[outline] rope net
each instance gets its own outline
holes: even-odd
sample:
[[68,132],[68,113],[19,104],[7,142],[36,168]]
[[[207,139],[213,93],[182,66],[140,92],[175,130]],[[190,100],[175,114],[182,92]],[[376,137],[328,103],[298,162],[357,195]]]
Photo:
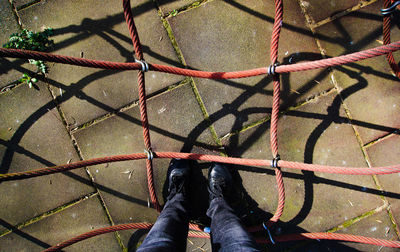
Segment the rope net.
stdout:
[[[400,164],[384,167],[348,167],[326,166],[280,160],[278,152],[278,142],[277,129],[279,113],[280,93],[280,82],[279,73],[302,71],[345,64],[382,55],[386,55],[388,62],[396,76],[400,78],[399,68],[394,59],[392,52],[400,50],[400,41],[390,43],[390,34],[391,20],[390,16],[385,16],[383,20],[383,29],[384,45],[371,49],[337,57],[289,65],[279,65],[277,60],[279,40],[283,17],[283,0],[275,0],[275,16],[270,47],[271,51],[270,55],[271,65],[267,67],[233,72],[208,72],[148,63],[145,62],[138,33],[136,28],[131,10],[130,0],[123,0],[123,9],[136,57],[135,63],[125,63],[85,59],[33,51],[0,48],[0,57],[25,58],[95,68],[122,70],[138,70],[138,83],[139,105],[143,130],[143,136],[146,153],[137,153],[97,158],[24,172],[0,174],[0,181],[24,179],[105,163],[142,159],[146,159],[147,180],[151,203],[159,213],[161,208],[155,192],[152,161],[153,158],[177,158],[210,161],[249,166],[271,166],[275,171],[278,190],[278,206],[272,218],[264,223],[266,227],[270,227],[280,219],[285,205],[285,190],[282,175],[281,168],[286,168],[310,171],[351,175],[370,175],[400,173]],[[144,75],[146,71],[158,71],[166,73],[196,77],[200,78],[221,79],[244,78],[259,75],[272,75],[273,81],[273,96],[270,135],[270,142],[273,159],[269,160],[236,158],[190,153],[164,152],[152,152],[146,105],[145,90],[145,80]],[[332,233],[303,233],[299,234],[288,234],[274,237],[275,242],[295,241],[313,239],[322,239],[354,242],[400,248],[400,242],[353,235]],[[88,238],[105,233],[131,229],[150,229],[153,225],[149,223],[129,223],[97,229],[83,234],[49,248],[44,251],[56,251]],[[209,234],[204,232],[200,226],[193,224],[189,224],[189,237],[195,237],[210,238]],[[264,229],[263,225],[247,228],[251,233]],[[384,8],[388,8],[395,1],[391,0],[384,0]],[[256,239],[260,243],[270,243],[271,239]]]

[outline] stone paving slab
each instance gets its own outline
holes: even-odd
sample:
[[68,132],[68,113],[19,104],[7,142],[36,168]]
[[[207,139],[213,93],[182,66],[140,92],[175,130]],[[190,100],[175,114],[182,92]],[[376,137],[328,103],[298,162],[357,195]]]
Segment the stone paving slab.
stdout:
[[[377,207],[384,204],[378,195],[379,191],[375,189],[374,180],[369,176],[347,176],[334,174],[302,172],[295,170],[284,170],[284,178],[286,194],[286,204],[282,219],[284,229],[294,228],[298,231],[318,232],[327,230]],[[278,139],[281,158],[287,160],[328,165],[366,167],[366,163],[352,128],[347,122],[344,111],[340,106],[340,101],[334,92],[285,115],[280,120],[278,126]],[[258,207],[267,212],[274,213],[277,203],[276,183],[273,170],[258,168],[240,168],[239,173],[243,181],[243,185],[250,197],[258,203]],[[269,143],[269,126],[264,124],[233,136],[225,142],[227,146],[229,155],[247,158],[271,158]]]
[[187,247],[186,251],[188,252],[197,251],[212,251],[210,239],[202,238],[193,238],[189,237],[187,243]]
[[[201,153],[211,153],[204,148],[213,146],[213,140],[207,128],[197,128],[202,131],[199,137],[191,132],[197,130],[195,126],[202,125],[203,117],[189,84],[187,84],[160,96],[148,100],[148,110],[152,145],[154,151],[179,151]],[[144,160],[132,161],[99,165],[90,168],[98,187],[102,192],[105,202],[115,223],[117,224],[131,222],[154,222],[158,215],[154,209],[148,208],[149,201],[145,164]],[[144,146],[140,119],[139,108],[135,107],[122,114],[109,118],[104,121],[77,132],[75,136],[85,159],[109,155],[124,154],[143,152]],[[161,205],[164,201],[163,196],[164,185],[169,159],[155,159],[153,162],[156,191]],[[191,145],[196,142],[194,147]]]
[[36,67],[28,63],[27,61],[18,59],[6,58],[1,58],[0,61],[0,89],[9,89],[5,86],[12,87],[14,87],[14,84],[18,84],[20,79],[22,78],[24,73],[28,73],[31,77],[33,77],[36,71]]
[[[388,211],[383,211],[379,213],[369,217],[366,219],[356,223],[349,227],[339,230],[338,233],[347,233],[360,235],[364,236],[377,238],[389,240],[399,240],[397,236],[387,212]],[[388,248],[384,247],[374,246],[363,244],[359,244],[343,243],[348,246],[356,249],[360,251],[376,251],[380,249],[380,251],[398,251],[394,248]]]
[[[41,251],[50,245],[54,245],[83,233],[96,229],[109,226],[108,220],[97,196],[94,196],[56,214],[43,219],[33,224],[0,238],[0,242],[1,246],[0,251]],[[113,233],[108,233],[85,240],[68,247],[63,251],[119,251],[120,247]]]
[[[234,71],[255,68],[269,65],[269,51],[274,12],[273,1],[250,1],[212,1],[190,11],[168,19],[177,42],[188,65],[193,68],[211,71]],[[270,114],[272,98],[272,84],[271,79],[264,76],[242,79],[217,81],[202,79],[194,79],[197,85],[211,119],[219,136],[222,136]],[[320,53],[310,31],[307,27],[299,5],[296,1],[285,1],[285,16],[279,49],[280,54],[279,60],[287,64],[313,59],[320,58]],[[287,107],[316,94],[333,87],[328,76],[328,71],[321,70],[302,73],[295,73],[282,75],[282,107]]]
[[[375,214],[338,231],[338,233],[355,234],[364,236],[377,238],[389,240],[398,240],[386,211],[382,211],[382,212]],[[372,251],[398,251],[398,249],[378,246],[356,243],[347,242],[343,242],[325,241],[322,240],[318,242],[313,242],[305,246],[302,246],[298,249],[293,251]]]
[[[19,32],[19,26],[17,21],[13,13],[10,3],[4,0],[0,2],[0,25],[1,29],[0,38],[0,46],[8,42],[9,37],[12,33]],[[21,78],[23,73],[23,67],[29,64],[20,65],[27,61],[18,59],[6,58],[0,58],[0,88],[5,86]]]
[[0,16],[2,33],[0,35],[0,40],[2,43],[1,45],[6,42],[7,42],[10,35],[15,32],[19,31],[19,26],[17,21],[13,13],[11,6],[8,1],[2,0],[4,1],[0,1]]
[[[26,84],[1,95],[0,102],[0,143],[1,173],[8,173],[26,171],[79,160],[75,150],[55,107],[47,87],[44,83],[38,82],[37,88],[30,89]],[[84,169],[79,169],[74,171],[22,180],[2,182],[0,186],[0,200],[3,206],[0,210],[0,218],[13,225],[31,218],[94,191],[90,181]],[[1,226],[0,230],[5,229]]]
[[170,12],[197,2],[197,0],[157,0],[158,3],[162,11],[166,14]]
[[[360,221],[355,223],[349,227],[336,231],[339,233],[351,234],[355,234],[364,236],[377,238],[391,240],[396,240],[396,235],[392,229],[391,224],[386,211],[378,213]],[[305,246],[298,246],[292,251],[362,251],[397,251],[397,249],[380,246],[356,243],[346,242],[329,241],[325,240],[319,240],[321,241],[305,242]]]
[[357,5],[357,4],[361,2],[360,0],[332,0],[328,1],[312,0],[301,0],[300,2],[316,23],[317,22],[318,22],[325,19],[330,17],[335,14]]
[[[387,166],[396,164],[400,164],[400,149],[399,151],[400,138],[398,135],[394,135],[384,140],[373,145],[366,150],[371,160],[372,166]],[[378,176],[379,181],[385,192],[395,219],[398,225],[400,222],[400,186],[399,188],[400,180],[400,175],[398,172],[397,174],[381,175]]]
[[[338,84],[342,89],[342,95],[354,121],[363,143],[365,144],[377,138],[392,132],[396,129],[400,128],[400,121],[398,120],[400,112],[400,102],[398,98],[400,94],[400,88],[398,79],[392,76],[390,68],[384,56],[375,58],[361,61],[346,67],[336,67],[335,76]],[[360,10],[343,17],[331,23],[322,26],[317,29],[317,37],[323,37],[320,43],[329,56],[335,56],[348,53],[375,47],[381,45],[382,35],[382,22],[379,13],[381,6],[381,2],[377,2]],[[395,52],[395,57],[399,58],[400,54]],[[397,34],[393,31],[393,35]]]
[[[133,48],[126,23],[123,16],[122,1],[108,1],[101,4],[101,8],[98,7],[99,3],[95,0],[85,1],[74,0],[76,1],[44,1],[20,12],[21,19],[28,28],[35,30],[41,30],[44,26],[54,28],[55,53],[72,56],[92,59],[116,61],[122,62],[133,61]],[[101,70],[56,64],[51,66],[49,76],[49,82],[54,88],[56,94],[60,95],[60,87],[64,93],[60,99],[64,103],[61,105],[69,124],[79,125],[119,108],[138,99],[136,71],[127,71],[123,72],[108,70]],[[132,1],[135,21],[143,47],[145,58],[148,62],[153,63],[172,65],[177,65],[178,60],[157,12],[155,5],[152,0]],[[146,92],[150,94],[183,80],[183,77],[154,72],[146,74]]]

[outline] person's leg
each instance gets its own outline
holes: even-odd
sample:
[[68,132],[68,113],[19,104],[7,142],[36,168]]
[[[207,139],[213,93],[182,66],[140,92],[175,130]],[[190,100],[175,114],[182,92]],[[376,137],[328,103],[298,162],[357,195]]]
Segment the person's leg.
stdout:
[[167,198],[167,202],[156,222],[137,251],[141,252],[150,251],[185,251],[188,231],[188,224],[189,220],[188,213],[188,203],[186,198],[187,192],[188,181],[190,170],[189,162],[186,160],[174,160],[171,161],[167,175],[169,196]]
[[231,207],[229,206],[224,197],[228,194],[231,188],[232,178],[227,168],[220,164],[214,164],[210,167],[209,178],[209,189],[211,202],[207,214],[211,219],[211,239],[213,251],[261,251],[251,236],[242,226],[239,218],[235,214]]
[[186,242],[188,231],[188,222],[187,203],[182,193],[176,195],[170,200],[168,200],[156,222],[140,247],[137,251],[143,252],[146,251],[186,251]]
[[224,198],[216,198],[211,201],[210,206],[206,214],[212,219],[211,224],[211,235],[213,250],[216,251],[260,251],[257,245],[254,240],[249,233],[245,230],[241,224],[240,220],[235,214],[231,207],[227,203]]

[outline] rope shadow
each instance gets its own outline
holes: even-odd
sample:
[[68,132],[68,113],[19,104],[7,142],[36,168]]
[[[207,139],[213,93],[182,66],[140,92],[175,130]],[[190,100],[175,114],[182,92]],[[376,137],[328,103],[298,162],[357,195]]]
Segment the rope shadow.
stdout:
[[[344,100],[351,95],[367,86],[368,82],[357,73],[340,67],[340,70],[352,78],[358,80],[358,83],[347,88],[340,93],[342,94],[336,96],[333,102],[328,109],[328,115],[322,117],[322,121],[314,130],[310,135],[307,141],[304,156],[304,163],[312,163],[314,149],[317,141],[324,131],[334,122],[340,122],[342,123],[349,120],[346,118],[339,117],[339,109],[342,103],[342,99]],[[302,179],[304,180],[305,194],[304,204],[298,214],[291,220],[284,225],[291,227],[291,229],[301,223],[308,215],[311,209],[313,202],[313,196],[314,192],[313,188],[313,184],[318,180],[312,172],[303,171]],[[252,141],[247,141],[240,146],[238,146],[238,139],[233,140],[234,145],[229,148],[234,149],[240,148],[242,151],[233,155],[240,157],[242,153],[252,145]],[[247,139],[257,139],[266,132],[266,129],[270,127],[267,125],[264,130],[260,127]],[[365,192],[365,188],[361,188],[353,185],[344,184],[345,183],[335,183],[336,186],[345,187],[356,188],[361,191]],[[378,190],[368,189],[378,195],[385,195],[386,193]],[[291,111],[290,114],[295,114],[297,111]],[[391,195],[397,197],[400,195]],[[295,231],[299,233],[299,230]],[[246,196],[251,197],[247,194]]]
[[[362,39],[357,43],[348,43],[351,41],[351,37],[345,30],[345,26],[338,24],[341,20],[336,18],[333,22],[334,22],[341,32],[343,36],[335,36],[333,37],[322,34],[317,31],[314,33],[306,28],[299,27],[283,22],[283,28],[297,33],[323,41],[329,42],[329,43],[341,45],[345,50],[342,55],[356,51],[362,47],[367,45],[369,41],[374,41],[380,38],[382,32],[381,27],[374,30],[368,35]],[[224,0],[224,2],[249,14],[259,18],[272,24],[274,22],[274,18],[261,13],[254,10],[240,3],[233,1]],[[355,11],[346,14],[346,16],[350,16],[362,19],[368,20],[381,21],[383,20],[382,16],[374,14],[361,12],[362,11]],[[367,73],[375,75],[379,77],[398,81],[398,79],[389,73],[384,73],[375,71]],[[392,27],[396,25],[392,21]],[[362,67],[361,65],[355,64],[360,67]]]
[[[45,108],[41,110],[43,111],[46,111],[48,107],[44,107]],[[140,121],[138,120],[135,122],[138,124],[140,124]],[[66,99],[68,99],[68,97],[63,98]],[[132,121],[132,120],[130,117],[129,119]],[[103,104],[102,106],[104,106]],[[110,109],[109,107],[108,109]],[[32,121],[34,121],[33,119]]]
[[[112,27],[121,23],[125,23],[123,12],[121,12],[116,14],[107,16],[107,17],[95,20],[88,18],[83,19],[80,25],[70,25],[65,27],[53,29],[54,36],[69,34],[71,33],[76,35],[72,37],[56,43],[50,52],[60,50],[78,42],[82,41],[96,35],[102,34],[105,31],[131,44],[131,39],[128,37],[123,35],[118,32],[113,30]],[[132,11],[135,17],[137,17],[151,10],[157,11],[157,5],[152,1],[148,1],[132,8]],[[0,74],[6,74],[11,70],[27,62],[24,60],[19,59],[12,62],[12,64],[6,64],[6,62],[0,62],[1,70]],[[182,65],[178,62],[170,60],[163,56],[148,50],[149,51],[143,50],[153,57],[157,58],[162,61],[169,64],[182,67]],[[121,55],[125,57],[128,56],[132,58],[132,51],[128,51]],[[168,3],[176,1],[177,0],[166,0],[163,2]],[[144,48],[150,48],[145,46]]]
[[0,218],[0,225],[10,230],[15,234],[21,237],[22,238],[27,240],[43,248],[47,248],[51,247],[51,245],[29,234],[15,227],[15,226]]

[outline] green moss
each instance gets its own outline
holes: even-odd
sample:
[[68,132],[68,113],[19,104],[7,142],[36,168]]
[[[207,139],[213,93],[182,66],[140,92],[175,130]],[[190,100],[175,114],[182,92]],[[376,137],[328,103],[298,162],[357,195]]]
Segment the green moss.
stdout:
[[364,144],[363,148],[368,148],[375,144],[384,140],[396,134],[398,135],[400,133],[400,129],[398,129],[381,137],[371,141],[371,142]]
[[392,226],[396,233],[398,237],[400,237],[400,233],[396,222],[392,213],[390,209],[387,210],[387,211],[390,219],[392,223]]
[[[166,31],[173,47],[181,64],[185,65],[185,66],[187,65],[182,53],[174,36],[171,28],[169,23],[165,18],[161,18],[161,20]],[[160,14],[160,11],[159,12]]]
[[337,231],[348,227],[355,223],[360,221],[368,217],[373,215],[379,211],[380,210],[374,209],[354,218],[347,221],[338,226],[328,230],[325,232],[335,232]]
[[[191,86],[196,99],[202,112],[204,119],[207,123],[212,137],[216,143],[219,147],[222,147],[222,143],[218,136],[214,127],[209,117],[209,115],[207,111],[203,101],[195,83],[193,79],[191,77]],[[221,155],[225,156],[227,154],[223,151],[221,151]]]
[[165,93],[171,91],[184,85],[186,85],[190,83],[190,77],[185,77],[184,80],[183,79],[180,83],[171,85],[166,88],[165,92],[162,92],[163,95]]
[[[192,77],[187,77],[190,82],[193,92],[202,112],[204,119],[208,124],[209,129],[213,139],[219,147],[222,147],[222,143],[217,134],[216,131],[209,118],[209,115],[207,111],[203,101]],[[174,36],[171,28],[169,23],[165,18],[161,17],[161,19],[164,27],[167,33],[173,47],[181,64],[185,66],[187,65],[182,53]],[[224,151],[222,149],[221,154],[222,155],[226,155]],[[161,16],[161,10],[159,10],[159,15]],[[204,1],[197,1],[200,2],[206,2]]]
[[164,15],[163,18],[169,18],[174,17],[182,13],[195,8],[199,7],[204,4],[213,0],[199,0],[189,4],[185,5],[177,9],[175,9]]
[[[315,100],[320,98],[320,97],[329,95],[330,93],[334,91],[334,88],[327,90],[320,93],[312,97],[311,97],[304,101],[302,101],[293,106],[290,107],[284,111],[280,111],[279,115],[283,115],[290,111],[296,110],[297,109],[307,104],[315,102]],[[242,128],[227,134],[220,139],[225,139],[238,134],[246,131],[252,128],[260,125],[270,121],[270,116],[268,116],[261,119],[246,125],[242,127]]]

